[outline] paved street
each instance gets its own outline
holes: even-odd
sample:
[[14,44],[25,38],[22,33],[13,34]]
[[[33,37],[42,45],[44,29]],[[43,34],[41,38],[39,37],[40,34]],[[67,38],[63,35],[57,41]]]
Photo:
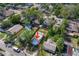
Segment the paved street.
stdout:
[[6,51],[2,54],[5,54],[7,56],[24,56],[26,55],[22,52],[18,53],[16,52],[11,48],[6,47],[5,43],[0,39],[0,48]]

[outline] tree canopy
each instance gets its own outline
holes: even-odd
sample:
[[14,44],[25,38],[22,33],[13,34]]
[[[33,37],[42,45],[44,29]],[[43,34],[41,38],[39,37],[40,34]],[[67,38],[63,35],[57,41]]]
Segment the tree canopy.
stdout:
[[13,14],[15,15],[11,15],[9,19],[10,19],[10,21],[14,24],[16,24],[20,22],[20,18],[21,19],[19,14]]
[[29,41],[29,44],[31,42],[31,38],[33,34],[33,31],[31,31],[25,30],[18,38],[19,42],[21,45],[21,46],[25,47]]
[[34,16],[38,18],[39,20],[42,16],[42,13],[36,8],[35,7],[31,7],[31,8],[26,9],[26,16],[32,16],[30,17]]

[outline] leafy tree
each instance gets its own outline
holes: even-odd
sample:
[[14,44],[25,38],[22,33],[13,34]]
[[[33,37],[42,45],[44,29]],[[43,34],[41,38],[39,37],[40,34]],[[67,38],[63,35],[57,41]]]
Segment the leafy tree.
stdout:
[[20,22],[20,16],[21,15],[18,14],[10,16],[10,18],[9,18],[13,24],[16,24]]
[[11,37],[7,35],[6,35],[4,39],[4,42],[7,43],[11,41]]
[[3,3],[0,4],[1,7],[4,7],[8,4]]
[[62,51],[64,46],[64,37],[65,39],[64,35],[66,34],[64,34],[66,30],[66,27],[68,23],[67,19],[63,19],[63,21],[60,27],[56,28],[58,27],[54,28],[56,27],[51,27],[48,32],[49,36],[51,36],[52,37],[53,35],[53,41],[55,41],[56,42],[58,51],[57,52],[59,55]]
[[74,13],[75,11],[74,15],[76,16],[74,16],[76,19],[79,18],[79,5],[75,6],[75,8]]
[[60,13],[60,17],[61,16],[64,18],[68,18],[69,16],[69,11],[65,6],[63,7],[62,8]]
[[53,10],[56,16],[59,16],[63,7],[63,4],[55,4],[53,8]]
[[66,27],[68,24],[68,20],[67,19],[63,19],[63,20],[62,24],[59,29],[60,34],[64,34],[66,31]]
[[42,17],[42,13],[36,8],[33,7],[26,9],[26,16],[31,16],[32,17],[33,16],[39,19]]
[[60,37],[60,35],[58,34],[53,36],[53,41],[57,42],[57,41]]
[[62,51],[64,46],[64,39],[61,37],[57,39],[59,40],[56,41],[58,52],[59,55]]
[[29,31],[27,30],[23,32],[18,38],[19,41],[22,46],[25,47],[28,42],[30,43],[31,42],[31,38],[33,34],[33,31]]
[[78,43],[77,43],[79,47],[79,37],[76,39],[78,39]]
[[54,36],[56,34],[57,30],[58,29],[50,28],[48,31],[49,36]]
[[49,10],[49,4],[45,3],[43,5],[42,3],[42,8],[45,8],[43,9]]
[[7,21],[3,21],[1,24],[2,28],[6,28],[12,25],[12,24],[8,19]]
[[59,35],[63,35],[66,31],[66,27],[68,23],[68,20],[67,19],[63,19],[63,21],[61,25],[59,26],[61,27],[50,27],[48,31],[49,36]]
[[31,20],[27,18],[25,20],[24,19],[22,23],[26,24],[30,24],[31,22]]

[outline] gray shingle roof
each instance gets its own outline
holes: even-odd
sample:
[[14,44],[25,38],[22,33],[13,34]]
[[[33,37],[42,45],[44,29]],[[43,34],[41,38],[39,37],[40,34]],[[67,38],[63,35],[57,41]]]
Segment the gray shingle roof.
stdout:
[[45,42],[44,43],[44,49],[47,50],[51,52],[51,51],[54,52],[55,52],[56,48],[56,43],[54,42],[50,39],[49,39]]
[[7,31],[11,33],[12,34],[14,34],[20,31],[20,30],[24,27],[19,24],[18,24],[16,25],[15,25],[9,29]]

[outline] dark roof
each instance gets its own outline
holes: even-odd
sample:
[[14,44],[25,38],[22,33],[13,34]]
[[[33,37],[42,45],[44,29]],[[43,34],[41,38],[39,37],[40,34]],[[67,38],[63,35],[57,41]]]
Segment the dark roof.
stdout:
[[4,32],[5,31],[1,28],[0,27],[0,32]]
[[0,15],[0,20],[4,19],[5,17],[1,12]]

